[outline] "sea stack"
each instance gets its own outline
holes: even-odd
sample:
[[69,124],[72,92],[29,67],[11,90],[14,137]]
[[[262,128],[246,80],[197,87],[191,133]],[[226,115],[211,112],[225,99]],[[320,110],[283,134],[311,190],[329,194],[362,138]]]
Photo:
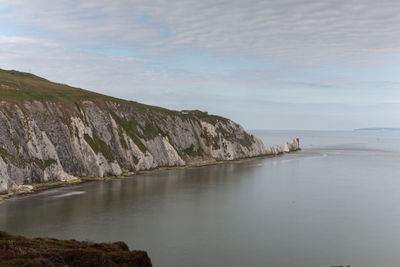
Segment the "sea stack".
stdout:
[[291,143],[287,142],[285,143],[284,147],[283,152],[288,153],[296,151],[300,149],[299,146],[299,144],[297,140],[295,139],[293,139]]

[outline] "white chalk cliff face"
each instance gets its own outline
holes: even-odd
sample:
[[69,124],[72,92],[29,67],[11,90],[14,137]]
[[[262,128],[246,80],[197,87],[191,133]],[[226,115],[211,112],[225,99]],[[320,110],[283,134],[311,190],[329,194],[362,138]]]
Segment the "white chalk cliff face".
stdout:
[[87,100],[77,102],[72,104],[54,101],[42,101],[32,100],[17,104],[7,101],[0,101],[0,191],[6,191],[31,182],[43,182],[55,180],[69,180],[78,177],[103,177],[109,175],[120,175],[126,172],[132,172],[166,166],[180,166],[192,163],[237,159],[262,155],[270,153],[264,146],[261,140],[251,134],[245,132],[241,126],[229,120],[197,111],[181,112],[143,108],[124,102],[105,101],[101,104]]

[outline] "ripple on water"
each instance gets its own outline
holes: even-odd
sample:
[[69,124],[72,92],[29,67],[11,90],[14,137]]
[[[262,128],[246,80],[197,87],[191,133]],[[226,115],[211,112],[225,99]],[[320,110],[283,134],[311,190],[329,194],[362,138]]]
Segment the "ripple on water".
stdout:
[[86,193],[83,191],[71,191],[73,192],[69,192],[62,194],[54,196],[52,197],[55,198],[60,198],[67,197],[75,195],[79,195],[84,194]]

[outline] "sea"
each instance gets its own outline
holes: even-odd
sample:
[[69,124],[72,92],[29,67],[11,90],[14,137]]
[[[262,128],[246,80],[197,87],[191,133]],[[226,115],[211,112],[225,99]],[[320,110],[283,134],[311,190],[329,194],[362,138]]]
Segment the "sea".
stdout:
[[208,166],[156,171],[116,180],[88,183],[55,189],[28,196],[11,198],[0,205],[0,229],[11,233],[35,237],[49,237],[107,242],[124,241],[133,249],[147,251],[154,266],[292,266],[300,267],[321,266],[375,266],[400,267],[400,131],[378,130],[352,131],[288,131],[254,130],[254,134],[261,138],[266,145],[281,145],[295,138],[300,138],[301,151],[275,157],[257,158]]

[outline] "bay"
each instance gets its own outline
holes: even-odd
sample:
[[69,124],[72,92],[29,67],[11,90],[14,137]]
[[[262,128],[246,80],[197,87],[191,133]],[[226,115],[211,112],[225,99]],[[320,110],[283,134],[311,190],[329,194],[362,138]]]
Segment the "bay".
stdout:
[[155,266],[329,266],[340,265],[363,266],[400,266],[400,254],[396,251],[400,245],[400,172],[400,132],[390,131],[358,131],[336,132],[301,131],[271,131],[259,130],[253,132],[268,145],[281,144],[295,137],[300,137],[302,151],[272,158],[259,158],[201,167],[157,171],[112,181],[87,183],[69,187],[55,189],[28,196],[13,198],[0,205],[0,229],[13,233],[34,237],[39,236],[66,239],[92,240],[97,242],[124,241],[133,249],[142,249],[148,252]]

